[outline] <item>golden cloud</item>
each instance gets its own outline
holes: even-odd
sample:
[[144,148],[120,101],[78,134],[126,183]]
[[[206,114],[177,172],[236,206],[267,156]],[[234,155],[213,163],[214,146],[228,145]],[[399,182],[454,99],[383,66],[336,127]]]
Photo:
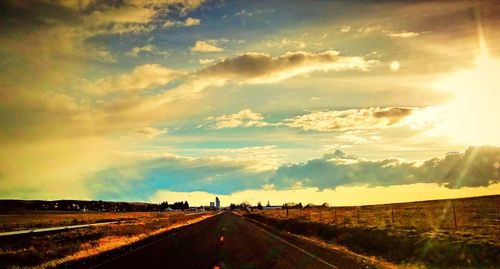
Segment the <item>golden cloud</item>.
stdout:
[[228,58],[200,71],[199,74],[204,76],[221,77],[249,83],[268,83],[277,82],[294,76],[306,74],[318,71],[339,71],[354,70],[367,71],[371,65],[375,64],[376,60],[366,60],[362,57],[354,56],[341,56],[338,51],[330,50],[318,53],[311,53],[302,51],[292,52],[288,52],[281,56],[275,57],[262,53],[248,53],[232,58]]

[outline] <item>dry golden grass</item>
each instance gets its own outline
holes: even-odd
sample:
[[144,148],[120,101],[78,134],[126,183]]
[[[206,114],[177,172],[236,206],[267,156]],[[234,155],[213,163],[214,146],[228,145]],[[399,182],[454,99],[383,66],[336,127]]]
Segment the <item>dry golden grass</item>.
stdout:
[[[289,218],[297,218],[330,224],[339,224],[357,226],[377,227],[381,228],[388,227],[406,229],[415,229],[419,231],[431,233],[460,233],[464,235],[474,235],[498,243],[500,242],[500,195],[492,196],[462,199],[428,201],[408,203],[350,207],[307,208],[301,209],[289,209]],[[286,210],[265,210],[257,213],[276,218],[286,218]],[[455,218],[456,220],[456,231],[455,228]]]
[[79,221],[93,222],[91,220],[118,220],[127,219],[127,222],[102,226],[64,231],[59,233],[34,235],[17,240],[4,241],[0,246],[0,267],[14,268],[21,267],[46,268],[55,266],[62,263],[91,256],[129,244],[145,238],[180,226],[199,221],[211,216],[214,212],[208,212],[204,214],[187,215],[181,212],[152,213],[128,212],[126,213],[91,213],[61,214],[36,214],[32,217],[37,219],[30,222],[25,215],[17,219],[30,224],[37,223],[64,223],[63,215],[69,216],[74,219],[79,217]]
[[353,251],[368,256],[374,256],[394,263],[401,268],[497,268],[500,263],[499,251],[500,247],[498,223],[500,223],[500,195],[494,196],[463,199],[435,201],[356,207],[310,208],[289,210],[289,217],[286,219],[286,210],[258,211],[245,216],[272,226],[276,229],[311,238],[316,238],[324,243],[344,246]]
[[11,212],[3,214],[0,214],[0,232],[22,230],[37,228],[54,227],[72,225],[111,221],[131,220],[157,218],[163,216],[161,215],[168,216],[173,213],[165,212],[166,213],[147,212],[74,212],[52,211],[36,211],[21,211],[13,213]]

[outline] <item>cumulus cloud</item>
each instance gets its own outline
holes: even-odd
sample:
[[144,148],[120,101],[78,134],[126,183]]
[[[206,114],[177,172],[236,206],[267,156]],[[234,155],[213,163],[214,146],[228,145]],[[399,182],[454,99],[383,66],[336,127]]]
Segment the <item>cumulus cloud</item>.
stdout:
[[305,187],[332,188],[347,185],[389,186],[394,185],[402,185],[418,183],[437,183],[448,188],[474,187],[487,186],[500,181],[500,148],[494,147],[470,147],[463,153],[453,152],[449,153],[443,158],[433,158],[422,163],[414,162],[406,162],[396,159],[388,159],[373,161],[365,160],[338,150],[332,154],[326,154],[322,158],[310,160],[304,163],[289,164],[281,166],[271,178],[270,183],[282,188],[289,188],[298,184]]
[[163,25],[164,28],[179,27],[188,27],[197,26],[201,24],[201,20],[196,18],[191,17],[189,17],[184,20],[185,21],[177,21],[167,20]]
[[134,47],[127,52],[126,55],[132,57],[136,57],[140,54],[142,53],[146,53],[154,55],[159,55],[164,57],[168,57],[169,55],[170,54],[166,51],[163,51],[154,45],[150,44],[148,44],[141,47]]
[[87,91],[98,94],[105,94],[113,92],[136,92],[164,85],[180,77],[182,73],[178,71],[167,68],[157,64],[146,64],[135,67],[133,71],[130,73],[117,76],[112,76],[97,80],[96,82],[87,87]]
[[193,47],[190,48],[191,51],[196,52],[219,52],[224,51],[224,49],[217,46],[217,41],[215,40],[198,40]]
[[[94,198],[108,197],[108,199],[120,199],[133,197],[147,199],[159,189],[175,192],[189,192],[200,191],[225,194],[251,189],[259,189],[264,186],[276,190],[295,188],[299,191],[309,188],[316,188],[320,190],[357,186],[379,187],[419,184],[437,184],[449,189],[468,187],[486,186],[500,182],[500,148],[487,147],[469,148],[463,153],[449,153],[443,158],[435,158],[422,162],[405,162],[397,159],[367,160],[339,151],[329,154],[325,154],[322,158],[310,160],[304,163],[286,164],[279,167],[262,166],[270,157],[264,156],[260,159],[253,156],[261,150],[271,155],[276,148],[272,146],[233,149],[213,149],[216,153],[236,155],[234,157],[224,156],[217,156],[197,158],[181,156],[173,154],[132,154],[129,161],[100,171],[87,181],[93,191]],[[250,157],[245,159],[247,153]]]
[[167,133],[167,130],[165,129],[159,129],[151,127],[141,127],[143,128],[136,129],[132,134],[134,137],[139,138],[145,138],[150,139],[158,136]]
[[237,127],[266,126],[270,124],[261,120],[265,119],[264,118],[261,113],[254,112],[249,109],[245,109],[233,114],[224,115],[216,117],[209,117],[205,120],[212,122],[208,124],[208,128],[216,129],[233,128]]
[[357,70],[366,71],[377,61],[371,60],[366,60],[362,57],[340,56],[338,51],[329,50],[318,53],[311,53],[302,51],[294,52],[288,52],[282,56],[274,57],[267,54],[259,53],[248,53],[232,58],[228,58],[209,67],[200,71],[199,75],[229,78],[238,81],[244,81],[250,83],[268,83],[280,81],[294,76],[311,73],[317,71],[334,71]]
[[414,108],[398,107],[388,107],[384,108],[353,109],[336,111],[326,111],[314,112],[307,114],[284,120],[285,124],[290,127],[296,128],[300,128],[304,130],[312,130],[325,132],[327,131],[346,130],[383,128],[393,126],[397,124],[403,119],[408,116],[413,112]]

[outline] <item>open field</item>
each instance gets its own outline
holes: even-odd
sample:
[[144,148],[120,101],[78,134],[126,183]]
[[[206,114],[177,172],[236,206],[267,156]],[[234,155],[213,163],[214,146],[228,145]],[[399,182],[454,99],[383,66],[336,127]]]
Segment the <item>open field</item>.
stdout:
[[[189,215],[182,212],[157,213],[139,212],[108,213],[104,212],[81,213],[41,212],[25,212],[18,214],[11,214],[0,217],[4,230],[22,229],[38,227],[58,226],[70,224],[89,223],[106,221],[127,220],[122,223],[65,231],[54,233],[40,234],[10,238],[2,238],[0,242],[0,268],[32,267],[43,268],[54,266],[69,261],[83,258],[94,255],[129,244],[176,227],[201,220],[214,214],[213,212]],[[7,226],[11,223],[15,226]]]
[[301,235],[314,237],[330,243],[342,245],[358,253],[376,256],[401,264],[405,263],[420,264],[432,267],[494,267],[500,264],[499,256],[500,250],[499,230],[500,218],[500,195],[449,200],[442,200],[395,204],[391,205],[379,205],[355,207],[341,207],[289,209],[287,219],[285,210],[264,210],[255,212],[246,216],[259,220],[280,229]]
[[[390,227],[432,232],[445,231],[453,231],[470,233],[487,237],[491,240],[498,242],[500,238],[500,195],[490,196],[445,200],[423,201],[419,202],[347,207],[317,207],[288,210],[288,218],[299,218],[327,224],[341,224],[349,226]],[[257,213],[274,218],[287,218],[286,210],[264,210]]]
[[78,212],[56,211],[48,211],[26,210],[27,211],[11,212],[0,214],[0,232],[2,232],[40,228],[63,226],[113,221],[130,221],[147,220],[153,218],[160,218],[180,213],[167,213],[145,212]]

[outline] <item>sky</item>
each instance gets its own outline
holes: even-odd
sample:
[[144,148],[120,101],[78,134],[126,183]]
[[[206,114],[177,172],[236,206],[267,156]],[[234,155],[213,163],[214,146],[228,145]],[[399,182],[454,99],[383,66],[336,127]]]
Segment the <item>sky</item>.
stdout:
[[89,199],[156,202],[188,200],[191,205],[207,205],[219,195],[222,205],[241,202],[278,204],[293,202],[339,205],[357,205],[500,194],[500,127],[498,123],[500,92],[500,4],[494,1],[313,1],[131,0],[5,0],[0,6],[0,199]]

